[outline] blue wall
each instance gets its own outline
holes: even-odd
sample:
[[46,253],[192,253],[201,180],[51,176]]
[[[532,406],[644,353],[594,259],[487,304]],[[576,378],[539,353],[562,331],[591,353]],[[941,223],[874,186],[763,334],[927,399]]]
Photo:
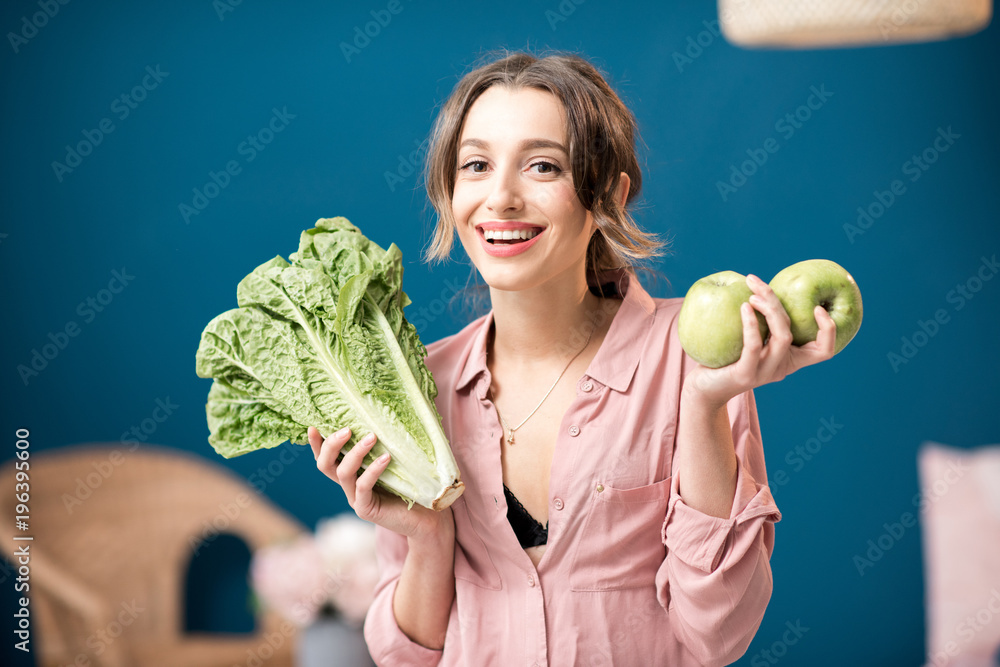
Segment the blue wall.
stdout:
[[[918,492],[915,451],[928,438],[962,447],[1000,441],[995,420],[1000,394],[1000,279],[976,285],[976,273],[1000,251],[1000,132],[997,125],[1000,42],[996,26],[969,38],[921,45],[805,52],[741,51],[705,29],[715,15],[714,3],[580,3],[563,21],[551,21],[558,1],[462,4],[460,10],[409,0],[364,47],[346,55],[341,47],[390,3],[243,2],[220,14],[221,2],[69,3],[28,39],[0,46],[3,90],[0,265],[3,273],[2,418],[0,461],[12,457],[15,428],[30,428],[34,452],[90,441],[114,441],[152,416],[159,400],[176,406],[148,439],[201,454],[247,476],[277,460],[273,451],[224,462],[209,449],[203,407],[209,383],[193,374],[200,331],[212,316],[235,305],[235,286],[258,262],[295,250],[298,233],[322,216],[346,215],[381,244],[398,243],[407,261],[406,288],[416,304],[431,304],[469,276],[461,260],[431,269],[418,261],[432,220],[408,163],[460,73],[483,51],[497,47],[571,49],[601,65],[637,116],[645,142],[645,190],[638,217],[645,226],[673,237],[675,253],[657,265],[670,280],[656,294],[680,296],[696,278],[725,268],[769,277],[788,264],[814,256],[834,259],[854,273],[864,295],[866,318],[857,339],[836,359],[756,392],[770,471],[783,517],[777,531],[774,598],[743,664],[758,664],[790,622],[809,629],[784,657],[786,665],[919,665],[925,645],[920,527],[908,529],[862,576],[853,560],[908,510]],[[347,508],[340,491],[317,472],[308,452],[266,484],[266,495],[308,524]],[[718,184],[768,140],[779,149],[734,191],[720,193]],[[198,214],[185,219],[179,209],[230,163],[235,173]],[[75,333],[38,374],[23,378],[18,369],[68,326]],[[0,8],[2,32],[20,32],[39,4],[18,0]],[[462,319],[447,313],[417,318],[426,342],[458,330]],[[848,233],[862,206],[879,213],[876,191],[890,191],[895,179],[900,193],[862,233]],[[843,426],[807,460],[795,451],[816,436],[826,419]],[[244,143],[273,120],[282,130],[258,149]],[[923,345],[902,365],[890,361],[914,335]],[[65,154],[88,135],[96,146],[78,162]],[[940,310],[946,320],[929,339],[917,333]],[[955,135],[946,151],[934,155],[938,131]],[[935,162],[916,172],[911,159],[924,151]],[[953,292],[960,284],[982,288],[967,300]],[[798,111],[803,122],[794,127],[783,118]],[[8,578],[1,595],[14,598]]]

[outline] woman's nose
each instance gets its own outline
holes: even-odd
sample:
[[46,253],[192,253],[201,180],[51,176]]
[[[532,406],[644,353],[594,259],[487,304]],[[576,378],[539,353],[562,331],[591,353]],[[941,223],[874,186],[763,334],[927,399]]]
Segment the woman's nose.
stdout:
[[519,183],[518,174],[510,170],[497,170],[494,174],[492,188],[487,198],[486,203],[487,208],[495,213],[502,213],[506,211],[517,210],[522,206],[522,195]]

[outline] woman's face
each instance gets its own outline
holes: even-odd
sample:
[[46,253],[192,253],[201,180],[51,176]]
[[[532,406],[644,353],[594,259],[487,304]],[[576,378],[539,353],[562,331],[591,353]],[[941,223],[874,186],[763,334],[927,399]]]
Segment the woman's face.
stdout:
[[591,214],[578,199],[572,180],[565,113],[557,98],[549,92],[530,88],[514,91],[495,85],[484,92],[468,110],[459,141],[457,173],[451,205],[461,243],[490,288],[513,291],[539,287],[559,277],[584,275],[587,245],[596,227]]

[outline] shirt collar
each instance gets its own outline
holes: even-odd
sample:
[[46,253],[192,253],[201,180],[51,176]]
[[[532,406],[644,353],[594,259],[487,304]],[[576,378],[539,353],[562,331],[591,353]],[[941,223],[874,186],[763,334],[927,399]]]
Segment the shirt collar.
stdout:
[[[622,303],[601,346],[586,372],[589,377],[619,392],[626,390],[635,372],[655,310],[655,304],[652,298],[641,285],[633,273],[622,269],[601,274],[600,285],[605,294],[610,291],[622,298]],[[486,344],[493,321],[493,310],[481,318],[473,335],[463,367],[454,388],[460,391],[482,374],[489,375],[486,360]]]
[[493,321],[493,313],[492,308],[486,315],[480,318],[479,323],[472,338],[468,353],[465,359],[462,371],[459,375],[456,385],[456,390],[460,391],[480,375],[484,373],[488,375],[488,369],[486,361],[486,344]]
[[602,344],[587,371],[587,376],[621,393],[628,388],[639,361],[645,340],[649,332],[655,311],[655,304],[652,298],[644,289],[634,274],[620,270],[608,276],[614,279],[619,294],[625,294],[622,303]]

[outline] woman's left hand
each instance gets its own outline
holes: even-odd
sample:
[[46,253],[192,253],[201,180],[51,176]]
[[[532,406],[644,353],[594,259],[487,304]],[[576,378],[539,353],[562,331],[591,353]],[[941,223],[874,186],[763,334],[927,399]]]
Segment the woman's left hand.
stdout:
[[[694,392],[700,398],[715,406],[721,406],[737,395],[764,384],[779,381],[799,369],[831,358],[834,354],[836,325],[823,306],[816,305],[814,313],[819,329],[816,340],[800,346],[793,346],[789,316],[770,287],[755,275],[749,274],[746,282],[754,294],[741,307],[743,330],[743,348],[740,360],[728,366],[712,369],[699,365],[690,372],[685,381],[685,390]],[[766,345],[761,339],[755,309],[764,315],[770,334]]]

